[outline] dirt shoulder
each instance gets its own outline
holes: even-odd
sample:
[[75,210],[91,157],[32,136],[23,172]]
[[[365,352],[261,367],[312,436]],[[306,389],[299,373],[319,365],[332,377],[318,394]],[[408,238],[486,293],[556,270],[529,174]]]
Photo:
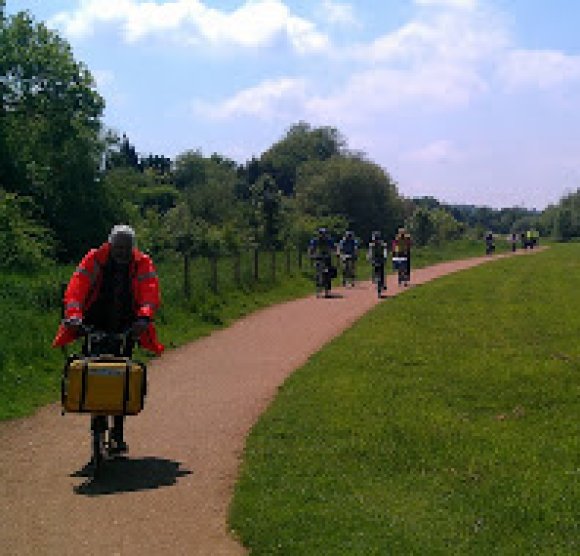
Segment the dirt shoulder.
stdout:
[[[256,312],[228,328],[166,354],[150,363],[149,390],[145,410],[136,418],[128,418],[126,430],[131,449],[129,459],[116,461],[98,483],[79,475],[90,453],[88,416],[61,415],[57,403],[43,408],[35,416],[0,424],[0,552],[7,555],[104,554],[238,555],[247,553],[227,532],[227,513],[246,436],[285,378],[321,347],[352,324],[378,302],[370,284],[364,283],[352,289],[339,289],[333,299],[304,298]],[[441,276],[505,257],[511,254],[442,263],[413,272],[413,285],[421,284]],[[397,287],[394,276],[388,276],[388,297],[405,291]]]

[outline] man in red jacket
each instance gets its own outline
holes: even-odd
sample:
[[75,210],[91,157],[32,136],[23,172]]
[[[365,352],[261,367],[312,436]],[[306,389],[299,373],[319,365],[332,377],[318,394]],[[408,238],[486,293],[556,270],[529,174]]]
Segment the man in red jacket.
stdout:
[[[135,231],[127,225],[116,225],[111,231],[108,241],[96,249],[91,249],[82,260],[72,276],[64,295],[65,313],[65,320],[60,326],[52,347],[63,346],[73,341],[78,337],[83,324],[92,326],[100,330],[111,333],[120,333],[130,328],[142,347],[157,354],[161,354],[165,347],[158,342],[153,322],[153,317],[160,304],[159,283],[155,268],[150,257],[137,249],[135,245]],[[116,451],[120,453],[128,451],[123,436],[124,416],[114,417],[113,438]],[[97,426],[93,418],[91,427]]]

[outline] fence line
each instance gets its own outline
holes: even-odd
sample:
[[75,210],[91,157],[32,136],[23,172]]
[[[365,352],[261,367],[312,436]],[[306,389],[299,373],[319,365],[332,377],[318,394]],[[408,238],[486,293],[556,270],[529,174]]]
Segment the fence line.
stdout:
[[198,257],[194,258],[183,256],[182,273],[182,289],[181,294],[188,300],[197,292],[209,291],[216,294],[229,288],[240,288],[258,283],[276,283],[283,275],[292,276],[294,268],[303,273],[303,252],[298,249],[291,249],[280,251],[265,251],[257,249],[250,249],[235,253],[229,256]]

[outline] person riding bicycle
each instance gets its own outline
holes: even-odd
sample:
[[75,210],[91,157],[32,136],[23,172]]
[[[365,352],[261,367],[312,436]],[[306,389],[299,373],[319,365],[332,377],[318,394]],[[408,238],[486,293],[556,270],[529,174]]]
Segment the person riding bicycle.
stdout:
[[[116,334],[131,329],[133,335],[142,347],[156,354],[161,354],[165,348],[157,339],[153,318],[160,304],[159,283],[155,267],[150,257],[136,248],[134,229],[125,225],[117,225],[112,228],[108,240],[97,249],[90,249],[72,275],[64,295],[65,318],[53,342],[53,347],[65,346],[79,337],[84,326],[90,326],[107,333]],[[123,453],[128,449],[123,432],[124,416],[115,416],[112,437],[114,443],[112,452]],[[97,417],[91,417],[91,428],[95,427]],[[121,348],[120,344],[112,347],[118,352]],[[126,356],[131,356],[130,349]]]
[[349,274],[348,278],[351,280],[351,285],[354,286],[355,270],[355,264],[358,254],[358,242],[355,237],[353,231],[347,230],[343,237],[339,242],[337,248],[337,256],[340,257],[343,262],[343,285],[346,285],[347,274]]
[[318,259],[322,261],[330,267],[331,266],[332,254],[334,244],[328,233],[327,229],[322,227],[318,231],[317,236],[312,238],[310,241],[308,251],[309,256],[314,259]]
[[332,259],[332,253],[334,249],[334,243],[326,228],[319,228],[316,236],[311,239],[308,248],[308,254],[310,258],[316,261],[317,267],[323,270],[328,268],[332,279],[333,274]]
[[405,267],[405,272],[408,280],[410,280],[411,272],[411,249],[412,243],[411,236],[404,227],[399,227],[397,234],[392,242],[392,256],[397,257],[406,258]]
[[381,281],[383,285],[383,289],[386,290],[387,288],[385,277],[385,265],[388,255],[388,250],[387,243],[381,239],[381,235],[380,231],[374,231],[371,236],[371,240],[368,247],[367,259],[370,261],[374,268],[378,270]]
[[487,254],[492,254],[495,248],[494,241],[494,237],[492,231],[487,231],[485,235],[486,253]]

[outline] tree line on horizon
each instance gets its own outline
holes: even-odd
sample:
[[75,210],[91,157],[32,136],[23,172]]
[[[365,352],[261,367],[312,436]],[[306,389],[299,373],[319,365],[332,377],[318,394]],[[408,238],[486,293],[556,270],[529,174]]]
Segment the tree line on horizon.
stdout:
[[346,139],[337,129],[329,126],[314,127],[306,122],[297,122],[264,153],[241,164],[215,152],[207,157],[198,149],[188,150],[171,159],[161,154],[140,154],[128,137],[107,128],[103,122],[104,101],[87,66],[75,60],[70,44],[26,11],[7,17],[4,0],[0,4],[0,269],[31,270],[50,263],[75,261],[90,247],[101,244],[113,224],[125,221],[137,229],[140,247],[160,258],[173,251],[186,256],[221,254],[249,247],[272,249],[302,248],[318,227],[326,226],[335,237],[350,228],[365,241],[376,228],[389,238],[405,223],[419,246],[467,236],[480,237],[487,228],[502,234],[535,226],[545,235],[553,235],[563,240],[580,234],[580,193],[572,194],[540,214],[520,208],[495,209],[445,204],[429,197],[409,199],[401,195],[392,175],[361,153],[349,150]]

